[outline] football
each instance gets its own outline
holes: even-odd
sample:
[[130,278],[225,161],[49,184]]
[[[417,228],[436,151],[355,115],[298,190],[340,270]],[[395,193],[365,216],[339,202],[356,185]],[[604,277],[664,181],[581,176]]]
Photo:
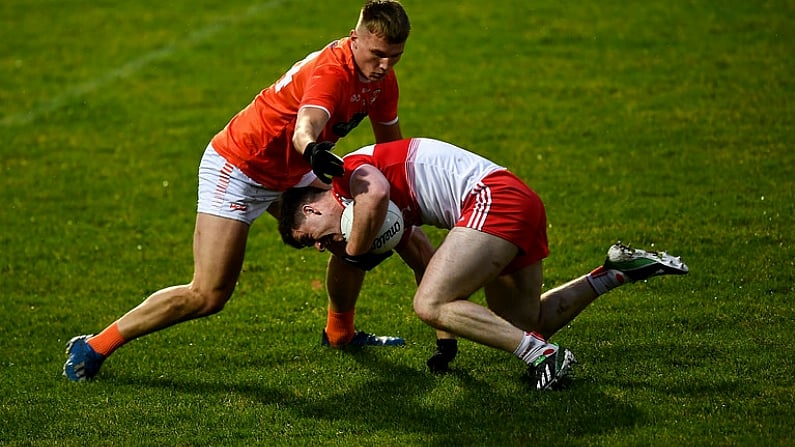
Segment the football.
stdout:
[[[399,243],[404,231],[404,222],[400,210],[395,203],[390,200],[385,220],[380,230],[371,247],[370,253],[381,254],[393,249]],[[353,221],[353,202],[344,209],[341,219],[341,230],[346,241],[351,230]]]

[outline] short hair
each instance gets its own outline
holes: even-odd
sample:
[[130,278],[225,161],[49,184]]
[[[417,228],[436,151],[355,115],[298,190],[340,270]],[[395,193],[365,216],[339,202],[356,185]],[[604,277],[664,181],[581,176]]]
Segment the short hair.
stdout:
[[302,206],[315,200],[319,195],[323,194],[326,190],[316,187],[309,186],[289,189],[282,194],[280,201],[279,222],[278,229],[284,243],[295,248],[305,248],[306,246],[294,238],[292,233],[294,229],[301,225],[306,219],[302,211]]
[[381,37],[389,44],[400,44],[407,41],[411,27],[408,16],[401,3],[397,0],[368,0],[361,9],[359,20],[357,24],[357,29],[362,26],[372,33]]

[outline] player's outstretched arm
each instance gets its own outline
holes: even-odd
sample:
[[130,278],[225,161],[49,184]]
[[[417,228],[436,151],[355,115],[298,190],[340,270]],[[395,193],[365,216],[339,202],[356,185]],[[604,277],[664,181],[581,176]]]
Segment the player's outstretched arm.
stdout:
[[316,141],[329,119],[327,112],[323,109],[315,107],[304,107],[299,110],[295,128],[292,138],[293,146],[307,160],[318,179],[327,184],[331,183],[331,176],[340,176],[344,174],[343,160],[331,152],[335,144],[327,141],[320,142]]

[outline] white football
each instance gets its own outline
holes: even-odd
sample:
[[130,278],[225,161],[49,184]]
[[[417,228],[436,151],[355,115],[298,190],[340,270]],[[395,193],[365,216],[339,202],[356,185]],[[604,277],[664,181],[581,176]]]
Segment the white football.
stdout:
[[[393,249],[399,242],[404,232],[404,223],[401,212],[397,205],[390,200],[384,223],[381,228],[371,247],[370,253],[380,254]],[[341,218],[341,232],[346,241],[351,230],[353,222],[353,202],[344,209]]]

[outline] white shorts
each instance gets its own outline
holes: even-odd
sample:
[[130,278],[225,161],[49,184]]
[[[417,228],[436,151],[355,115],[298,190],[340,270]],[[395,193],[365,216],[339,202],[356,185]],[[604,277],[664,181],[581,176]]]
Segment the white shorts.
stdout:
[[[281,197],[281,192],[269,190],[249,177],[218,154],[210,143],[206,148],[200,163],[198,175],[199,179],[197,212],[208,214],[240,221],[250,224],[261,215],[275,202]],[[308,186],[316,177],[310,170],[295,187]]]

